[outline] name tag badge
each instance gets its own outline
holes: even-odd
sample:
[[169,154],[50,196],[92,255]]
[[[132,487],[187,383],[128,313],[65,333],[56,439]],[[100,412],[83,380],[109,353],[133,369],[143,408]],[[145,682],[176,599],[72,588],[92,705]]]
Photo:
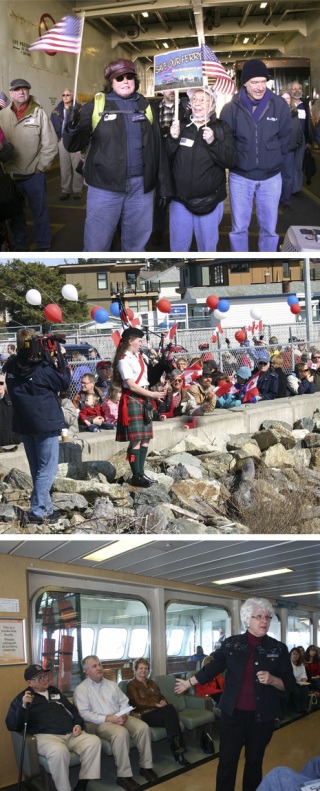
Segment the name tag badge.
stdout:
[[279,658],[279,653],[275,652],[271,652],[273,653],[267,653],[267,658],[275,659]]
[[181,145],[192,148],[191,147],[194,145],[194,140],[186,138],[181,138],[180,142],[180,146]]
[[50,699],[53,700],[60,700],[60,694],[57,694],[53,693],[50,695]]
[[304,108],[298,108],[298,115],[299,119],[303,119],[304,121],[306,118],[306,112]]
[[132,113],[132,121],[135,122],[139,121],[143,121],[147,120],[145,114],[142,112]]
[[112,121],[116,119],[117,118],[117,114],[115,113],[111,113],[104,115],[104,121]]
[[30,117],[26,119],[25,118],[24,125],[34,125],[36,124],[36,120],[34,118]]

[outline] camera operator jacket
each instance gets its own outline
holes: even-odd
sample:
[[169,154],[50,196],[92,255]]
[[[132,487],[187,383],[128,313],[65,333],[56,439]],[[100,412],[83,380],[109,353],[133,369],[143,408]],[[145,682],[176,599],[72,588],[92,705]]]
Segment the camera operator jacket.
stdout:
[[79,725],[83,728],[83,721],[77,709],[58,688],[50,685],[48,689],[49,700],[41,694],[33,693],[34,697],[28,709],[24,709],[22,705],[22,700],[25,690],[22,692],[11,702],[6,719],[6,724],[9,731],[21,731],[23,728],[27,711],[28,725],[27,729],[29,734],[63,734],[70,733],[75,725]]
[[[281,692],[271,685],[264,685],[259,682],[256,675],[258,671],[264,670],[281,679],[284,685],[285,692],[289,693],[294,687],[295,682],[288,650],[285,644],[265,634],[259,645],[254,650],[254,680],[256,707],[256,718],[258,722],[271,720],[281,715],[280,698]],[[222,712],[228,715],[232,716],[241,688],[244,668],[250,653],[250,647],[245,633],[230,637],[223,641],[220,648],[214,652],[212,661],[194,675],[200,684],[209,682],[218,674],[226,670],[225,685],[219,704]]]
[[[113,100],[105,95],[103,115],[95,126],[94,114],[95,106],[94,101],[84,104],[80,113],[78,126],[73,130],[67,125],[63,134],[63,142],[66,149],[71,152],[83,150],[88,146],[85,162],[85,180],[88,185],[100,189],[118,192],[125,192],[126,188],[127,166],[127,128],[123,112]],[[169,197],[172,193],[170,172],[164,144],[158,122],[147,99],[142,94],[135,94],[137,98],[136,102],[137,110],[136,116],[142,116],[133,123],[141,123],[141,140],[143,169],[144,193],[151,192],[157,185],[160,197]]]
[[62,410],[58,396],[58,392],[67,390],[70,383],[70,373],[67,368],[61,372],[46,362],[30,365],[21,366],[17,359],[18,355],[13,355],[5,364],[3,369],[6,373],[7,388],[13,405],[13,430],[21,434],[35,434],[55,431],[60,432],[61,428],[65,427],[65,423]]

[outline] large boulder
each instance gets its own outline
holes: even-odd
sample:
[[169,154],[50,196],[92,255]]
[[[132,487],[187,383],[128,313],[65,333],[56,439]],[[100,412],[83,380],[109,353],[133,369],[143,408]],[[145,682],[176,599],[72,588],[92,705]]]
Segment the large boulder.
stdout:
[[295,467],[295,460],[293,454],[286,450],[282,444],[278,443],[270,447],[261,455],[266,467]]

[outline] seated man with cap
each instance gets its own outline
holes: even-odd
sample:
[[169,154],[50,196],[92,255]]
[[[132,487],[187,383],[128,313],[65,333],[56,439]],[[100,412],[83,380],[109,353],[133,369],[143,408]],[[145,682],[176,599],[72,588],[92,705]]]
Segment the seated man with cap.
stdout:
[[[34,224],[33,240],[38,251],[50,250],[51,240],[51,232],[46,191],[46,173],[58,151],[57,137],[51,122],[44,110],[30,93],[31,85],[27,80],[18,78],[11,81],[10,86],[10,93],[11,103],[1,110],[1,127],[7,142],[12,144],[14,149],[12,158],[5,165],[5,169],[15,181],[19,194],[28,201],[33,216]],[[29,249],[29,240],[25,216],[23,212],[9,220],[14,239],[16,250],[24,251]]]
[[221,117],[229,126],[233,132],[237,156],[236,164],[230,169],[229,181],[232,224],[230,236],[231,250],[237,252],[248,252],[249,248],[248,233],[254,201],[259,229],[258,249],[262,252],[276,252],[279,238],[276,232],[278,208],[282,187],[281,170],[284,156],[289,148],[292,127],[290,110],[286,102],[266,87],[269,77],[268,68],[262,60],[252,59],[245,62],[242,71],[242,87],[222,109]]
[[256,400],[272,400],[277,396],[279,385],[279,377],[275,369],[270,367],[270,354],[265,350],[261,350],[259,353],[257,368],[259,372],[259,377],[257,383],[257,387],[259,391],[259,396],[256,397]]
[[98,377],[96,381],[96,386],[102,391],[103,395],[107,398],[109,397],[110,389],[112,382],[112,363],[110,359],[106,360],[101,360],[97,363],[96,368],[96,372]]
[[68,151],[84,150],[90,143],[85,162],[85,180],[88,185],[87,208],[84,236],[84,250],[90,252],[109,251],[119,222],[121,222],[121,251],[143,251],[152,231],[154,187],[159,185],[159,195],[163,199],[171,195],[171,181],[168,162],[158,122],[148,100],[138,92],[139,82],[135,65],[131,60],[120,58],[109,63],[104,72],[105,84],[103,91],[97,94],[93,101],[85,104],[80,112],[72,108],[69,112],[63,136],[64,145]]
[[100,779],[100,768],[101,740],[95,735],[87,734],[82,730],[83,720],[77,709],[57,687],[50,684],[50,672],[35,664],[27,667],[24,674],[24,679],[28,684],[28,688],[18,694],[16,698],[11,702],[6,719],[6,724],[9,731],[22,731],[27,721],[27,733],[34,735],[36,739],[38,753],[46,758],[57,791],[71,791],[69,776],[70,751],[74,751],[80,756],[81,766],[78,783],[74,791],[85,791],[88,780]]

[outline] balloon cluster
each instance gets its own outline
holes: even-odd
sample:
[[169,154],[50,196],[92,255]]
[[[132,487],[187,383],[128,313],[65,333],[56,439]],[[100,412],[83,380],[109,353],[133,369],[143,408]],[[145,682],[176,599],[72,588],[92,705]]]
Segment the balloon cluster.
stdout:
[[226,313],[230,310],[230,303],[225,299],[220,299],[215,295],[209,295],[206,300],[207,307],[213,310],[215,318],[220,320],[224,318]]
[[[52,323],[61,323],[63,320],[61,308],[55,303],[51,303],[44,307],[43,312],[45,318]],[[69,301],[78,301],[78,292],[75,286],[71,284],[66,284],[62,287],[61,292],[63,298]],[[36,306],[41,306],[42,300],[41,293],[36,289],[29,289],[26,293],[25,298],[29,305]]]
[[287,300],[287,304],[289,305],[291,313],[294,315],[298,315],[301,311],[301,307],[299,303],[299,300],[297,296],[293,294],[292,294],[288,296]]
[[109,314],[107,310],[104,308],[100,306],[94,306],[90,311],[90,315],[93,320],[97,323],[98,323],[102,324],[107,322],[109,318]]

